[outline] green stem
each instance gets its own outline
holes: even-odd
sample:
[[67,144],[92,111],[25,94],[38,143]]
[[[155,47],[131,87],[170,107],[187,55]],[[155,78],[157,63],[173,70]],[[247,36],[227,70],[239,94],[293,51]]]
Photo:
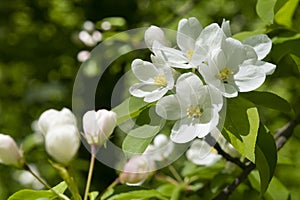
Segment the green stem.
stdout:
[[60,194],[56,191],[41,178],[35,173],[31,170],[29,166],[25,164],[24,167],[24,169],[30,173],[43,185],[48,189],[58,196],[60,199],[65,200],[71,200],[68,197],[63,194]]
[[178,182],[183,182],[183,180],[177,171],[174,167],[173,165],[169,165],[168,168],[174,177]]
[[103,191],[100,196],[101,197],[109,190],[114,187],[120,183],[119,177],[117,178]]
[[88,196],[90,188],[91,181],[94,167],[95,159],[96,149],[95,151],[95,146],[92,145],[91,148],[92,148],[91,153],[91,157],[89,170],[86,186],[84,197],[84,200],[88,200]]

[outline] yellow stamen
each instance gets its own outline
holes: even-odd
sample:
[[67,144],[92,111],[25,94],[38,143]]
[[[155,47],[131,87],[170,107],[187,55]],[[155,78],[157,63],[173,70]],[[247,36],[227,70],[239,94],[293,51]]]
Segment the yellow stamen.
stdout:
[[218,151],[213,147],[211,147],[210,152],[214,153],[218,153]]
[[187,51],[187,55],[188,59],[190,59],[191,61],[194,51],[192,49]]
[[227,80],[229,76],[233,74],[232,70],[231,72],[227,67],[224,67],[219,73],[218,75],[221,80],[226,81]]
[[154,84],[156,85],[163,86],[167,86],[167,82],[165,78],[164,74],[161,74],[157,76],[154,78]]
[[198,118],[202,115],[203,111],[202,107],[201,109],[199,105],[195,105],[197,106],[192,106],[188,107],[187,112],[188,119],[189,118]]

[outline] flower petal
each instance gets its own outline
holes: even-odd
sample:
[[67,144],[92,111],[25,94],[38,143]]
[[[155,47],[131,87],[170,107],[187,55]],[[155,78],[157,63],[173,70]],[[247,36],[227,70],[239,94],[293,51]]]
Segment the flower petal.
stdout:
[[240,69],[238,73],[234,75],[235,84],[236,84],[240,92],[248,92],[256,89],[262,85],[265,80],[266,75],[265,74],[263,70],[256,66],[251,65],[247,65],[245,66],[241,66]]
[[178,27],[177,38],[177,43],[180,49],[186,52],[190,50],[193,50],[195,45],[195,41],[198,37],[200,34],[202,30],[202,27],[198,20],[194,17],[192,17],[188,19],[183,19],[179,21]]
[[227,20],[223,19],[223,21],[221,25],[221,27],[226,36],[227,37],[231,37],[232,36],[230,27],[230,23],[229,20]]
[[260,34],[251,37],[243,41],[243,43],[249,45],[253,47],[257,55],[259,60],[260,60],[266,57],[266,56],[270,51],[272,46],[272,42],[270,38],[266,35],[264,34]]
[[173,142],[178,143],[186,143],[191,141],[195,138],[196,138],[199,133],[197,132],[199,131],[196,127],[192,122],[191,118],[184,118],[182,119],[177,121],[172,128],[170,137]]
[[169,95],[165,97],[164,97],[157,102],[156,107],[156,113],[161,117],[165,119],[171,120],[175,120],[180,119],[183,114],[181,110],[181,105],[180,107],[179,99],[174,95]]
[[166,88],[160,87],[159,89],[155,90],[154,91],[150,93],[145,95],[144,101],[150,103],[158,100],[162,98],[164,94],[165,95],[167,93],[168,89]]
[[258,67],[262,68],[266,75],[270,75],[273,74],[276,68],[276,65],[273,64],[268,62],[261,61],[257,61],[255,65],[259,66]]
[[132,63],[132,70],[135,76],[141,81],[148,83],[153,83],[155,77],[159,75],[159,72],[157,68],[152,63],[144,61],[140,59],[135,59]]
[[148,48],[151,49],[152,49],[153,43],[155,40],[164,45],[166,45],[167,44],[165,36],[163,30],[156,26],[151,26],[146,30],[145,34],[144,39],[145,37],[145,42]]

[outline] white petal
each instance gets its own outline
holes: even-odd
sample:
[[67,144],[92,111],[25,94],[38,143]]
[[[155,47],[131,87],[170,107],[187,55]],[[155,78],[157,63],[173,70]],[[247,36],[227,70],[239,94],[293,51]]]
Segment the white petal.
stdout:
[[266,75],[270,75],[273,74],[276,68],[276,65],[275,65],[271,63],[262,61],[257,61],[255,65],[256,65],[261,68],[262,68]]
[[87,140],[89,144],[96,143],[97,143],[98,139],[98,135],[101,131],[98,124],[97,125],[96,112],[94,111],[89,111],[85,113],[83,117],[83,129]]
[[181,120],[178,120],[174,125],[172,129],[170,137],[173,142],[178,143],[186,143],[191,141],[195,138],[196,138],[198,134],[199,134],[197,129],[191,121],[191,119],[185,118]]
[[[116,125],[117,121],[117,116],[115,112],[106,110],[107,109],[101,109],[96,112],[97,122],[97,124],[100,128],[101,132],[104,136],[105,138],[103,139],[108,139],[108,138],[112,133]],[[104,143],[104,141],[99,141],[99,145]]]
[[188,98],[192,96],[197,97],[201,94],[198,93],[203,89],[203,84],[199,77],[193,73],[190,72],[182,74],[177,80],[176,87],[176,94],[183,97]]
[[67,125],[65,126],[58,126],[51,129],[47,134],[45,140],[46,150],[48,154],[52,157],[58,162],[65,164],[69,163],[73,158],[77,152],[78,149],[80,145],[80,142],[77,128],[75,126]]
[[157,90],[162,87],[157,85],[152,84],[142,83],[137,83],[133,85],[129,88],[129,90],[130,94],[137,97],[144,97],[149,94],[156,90]]
[[186,52],[190,50],[193,50],[195,45],[195,41],[199,36],[202,30],[202,27],[198,20],[194,17],[192,17],[188,19],[183,19],[179,21],[178,27],[177,38],[177,43],[180,49]]
[[234,75],[235,84],[236,84],[240,92],[248,92],[256,89],[262,85],[265,80],[266,75],[265,74],[263,70],[256,66],[246,65],[248,66],[242,66],[237,74]]
[[221,27],[226,36],[227,37],[231,37],[232,36],[230,26],[230,22],[227,20],[223,19],[223,21]]
[[272,46],[272,42],[270,38],[266,35],[264,34],[260,34],[251,37],[243,41],[243,43],[248,45],[252,46],[257,54],[259,60],[260,60],[266,57],[266,56],[270,51]]
[[198,39],[197,40],[196,44],[200,46],[203,45],[208,45],[211,50],[214,49],[219,48],[221,45],[222,40],[225,39],[225,35],[223,31],[219,26],[218,24],[214,23],[204,28],[201,33]]
[[180,106],[180,104],[178,98],[174,95],[169,95],[165,97],[164,97],[157,102],[156,107],[156,113],[161,117],[165,119],[172,120],[176,120],[182,118],[180,117],[186,113],[182,113]]
[[159,71],[158,70],[152,63],[144,61],[140,59],[135,59],[132,63],[132,70],[134,74],[139,80],[144,82],[149,83],[153,82],[154,78],[155,77],[159,75]]
[[22,157],[18,147],[14,140],[11,136],[2,134],[0,132],[0,163],[2,163],[8,165],[13,165],[18,166],[20,165],[21,157]]
[[238,96],[238,92],[235,86],[228,84],[224,84],[224,90],[225,88],[224,94],[223,92],[224,97],[228,98],[232,98]]
[[145,38],[145,42],[148,48],[151,49],[152,49],[153,43],[155,40],[164,45],[166,45],[166,39],[163,30],[156,26],[149,26],[151,27],[146,30],[144,38]]
[[156,101],[160,99],[167,93],[168,89],[166,88],[159,88],[159,89],[154,91],[150,93],[145,95],[144,101],[150,103]]

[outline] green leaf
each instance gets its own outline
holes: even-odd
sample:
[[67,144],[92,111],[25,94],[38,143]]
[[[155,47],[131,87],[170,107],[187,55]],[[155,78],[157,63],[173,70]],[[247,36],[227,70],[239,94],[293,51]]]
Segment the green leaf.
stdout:
[[276,0],[258,0],[256,6],[256,11],[259,17],[265,22],[271,24],[273,23],[274,15],[274,9],[276,2]]
[[293,60],[297,66],[299,73],[300,71],[300,57],[299,57],[295,55],[292,54],[290,55]]
[[157,190],[159,192],[163,195],[169,197],[171,197],[174,189],[175,189],[175,185],[174,184],[166,183],[168,184],[164,184],[158,187]]
[[253,92],[249,92],[240,94],[240,96],[241,96],[254,103],[255,105],[273,109],[286,113],[290,112],[292,108],[291,107],[289,103],[284,99],[277,95],[273,93],[267,92],[251,91]]
[[222,133],[227,140],[244,156],[253,162],[255,161],[255,150],[256,138],[258,133],[259,123],[259,115],[257,109],[254,104],[247,100],[240,97],[239,98],[229,99],[228,102],[228,107],[226,113],[226,118],[224,127]]
[[[287,200],[290,198],[290,194],[289,192],[283,184],[275,177],[273,177],[269,185],[269,187],[265,194],[264,195],[264,199],[267,200],[273,200],[277,199],[282,200]],[[260,177],[258,171],[255,170],[250,173],[248,177],[249,180],[251,185],[255,190],[260,191]]]
[[155,135],[159,132],[160,128],[160,126],[156,126],[144,125],[130,131],[124,140],[122,146],[122,148],[126,155],[130,157],[136,154],[140,154],[144,152],[147,147],[151,142]]
[[259,128],[256,145],[255,152],[255,163],[260,175],[261,185],[261,193],[265,193],[272,178],[276,167],[277,161],[277,150],[274,138],[269,133],[263,125],[261,124]]
[[[15,193],[11,196],[10,196],[8,200],[31,200],[35,199],[46,198],[52,200],[57,199],[57,195],[52,192],[53,191],[47,190],[37,190],[23,189],[25,190],[21,190]],[[65,182],[61,182],[61,183],[54,187],[52,188],[56,191],[62,195],[67,188],[67,184]]]
[[144,200],[148,199],[153,198],[161,200],[168,200],[168,198],[164,197],[162,194],[155,190],[139,190],[137,191],[132,191],[125,193],[118,194],[111,197],[107,200],[124,200],[135,199]]
[[139,115],[142,111],[148,107],[149,107],[154,103],[150,103],[144,102],[142,98],[137,98],[132,96],[123,101],[121,104],[111,110],[114,111],[117,115],[117,124],[120,124],[125,121],[131,118],[133,118]]
[[174,189],[172,192],[172,196],[171,196],[170,200],[180,200],[181,193],[183,189],[186,185],[186,183],[180,183],[182,184],[178,184]]
[[248,38],[258,34],[262,34],[265,33],[266,30],[264,28],[260,28],[262,29],[258,29],[253,31],[248,31],[240,32],[236,34],[233,35],[233,38],[238,39],[236,40],[242,41]]
[[227,102],[226,113],[226,117],[224,127],[229,131],[235,135],[236,137],[240,138],[240,135],[248,135],[249,133],[250,127],[250,123],[248,114],[248,110],[255,107],[255,105],[251,102],[239,96],[240,97],[232,98],[228,99]]
[[96,200],[96,199],[99,194],[99,192],[98,191],[95,191],[91,192],[88,194],[89,198],[89,200]]
[[292,19],[295,11],[298,5],[299,0],[290,0],[286,2],[275,15],[275,21],[279,24],[285,26],[289,28],[291,28],[293,24],[292,23]]

